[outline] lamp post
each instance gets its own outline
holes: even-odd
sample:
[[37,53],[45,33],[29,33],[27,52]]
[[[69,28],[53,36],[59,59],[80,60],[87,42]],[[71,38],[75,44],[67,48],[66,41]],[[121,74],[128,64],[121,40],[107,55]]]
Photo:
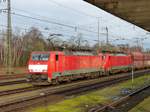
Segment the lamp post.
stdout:
[[132,74],[131,72],[132,76],[132,90],[134,87],[134,63],[132,61]]
[[100,18],[98,16],[98,49],[100,49]]
[[109,44],[109,38],[108,31],[108,27],[106,27],[106,41],[107,47]]

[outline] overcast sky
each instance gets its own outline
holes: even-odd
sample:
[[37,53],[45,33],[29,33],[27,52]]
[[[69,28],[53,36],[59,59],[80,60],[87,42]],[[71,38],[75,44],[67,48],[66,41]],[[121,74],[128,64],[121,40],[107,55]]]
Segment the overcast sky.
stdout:
[[[97,40],[97,33],[98,19],[99,17],[100,25],[100,37],[101,41],[104,41],[106,37],[106,26],[108,27],[109,31],[109,37],[111,41],[116,39],[114,38],[125,38],[130,39],[139,38],[150,37],[150,36],[145,34],[148,33],[144,30],[131,24],[120,19],[100,9],[85,2],[81,0],[12,0],[12,12],[17,14],[21,14],[32,17],[44,20],[48,20],[48,22],[45,22],[37,20],[27,18],[14,15],[12,16],[12,20],[13,26],[18,26],[16,27],[23,29],[21,30],[27,29],[32,26],[33,26],[37,27],[43,31],[43,33],[59,33],[63,34],[65,38],[69,38],[71,36],[79,34],[77,33],[82,33],[84,38],[85,39],[91,41],[89,42],[94,42],[94,40]],[[0,21],[2,20],[2,23],[0,22],[0,25],[6,25],[6,18],[5,13],[0,13]],[[51,24],[55,22],[57,23],[61,23],[65,25],[69,25],[75,27],[77,27],[77,29],[67,27],[59,25],[53,24]],[[122,43],[126,44],[127,43],[133,44],[135,43],[130,40],[126,41],[119,41],[114,43]],[[144,41],[145,47],[150,47],[149,45],[150,43],[150,39],[149,41],[148,39]],[[0,9],[6,7],[5,3],[0,3]],[[2,29],[4,29],[4,27],[0,27]]]

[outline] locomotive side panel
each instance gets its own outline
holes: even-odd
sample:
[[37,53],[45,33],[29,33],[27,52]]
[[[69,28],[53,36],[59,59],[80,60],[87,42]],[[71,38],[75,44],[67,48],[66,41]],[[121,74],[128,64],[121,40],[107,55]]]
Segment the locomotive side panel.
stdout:
[[81,73],[85,73],[91,71],[100,70],[101,68],[102,63],[101,65],[101,63],[102,61],[100,56],[75,56],[71,55],[71,56],[66,55],[63,60],[64,62],[63,61],[64,65],[63,63],[63,68],[62,72],[63,70],[63,75],[76,74]]

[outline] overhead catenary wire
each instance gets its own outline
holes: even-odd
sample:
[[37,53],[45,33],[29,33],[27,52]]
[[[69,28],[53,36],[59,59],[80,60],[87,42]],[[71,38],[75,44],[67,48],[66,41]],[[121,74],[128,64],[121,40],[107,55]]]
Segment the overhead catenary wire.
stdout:
[[[78,29],[81,30],[93,33],[98,33],[87,29],[74,26],[64,24],[56,22],[48,21],[50,20],[41,19],[33,17],[28,16],[26,15],[14,13],[11,13],[18,16],[27,17],[25,18],[35,19],[40,21],[49,22],[53,24],[55,24],[67,27],[72,28],[76,30]],[[13,9],[21,11],[32,14],[34,14],[34,15],[42,17],[43,16],[38,15],[34,13],[31,13],[27,11],[20,9],[13,8]],[[46,18],[47,18],[47,17],[46,16]],[[48,17],[48,19],[49,19],[49,18]]]
[[[57,38],[61,38],[60,39],[65,36],[66,38],[67,39],[71,39],[71,37],[77,37],[77,35],[72,35],[66,34],[62,34],[62,36],[58,36]],[[88,43],[90,39],[90,41],[94,41],[96,40],[92,39],[91,38],[87,40],[86,37],[85,39],[83,35],[82,39],[88,41]],[[49,35],[49,32],[43,31],[40,32],[43,33],[48,33]],[[0,35],[5,36],[3,35],[7,35],[5,34],[0,33]],[[49,37],[48,36],[48,38],[49,38]],[[70,38],[68,38],[68,37],[69,37]],[[45,37],[45,39],[46,39],[46,38]]]
[[56,22],[52,21],[39,18],[37,18],[25,15],[17,13],[11,13],[14,15],[23,17],[32,19],[44,22],[49,23],[50,23],[62,26],[71,28],[75,29],[75,26],[68,25]]
[[[16,27],[25,31],[26,33],[26,31],[30,31],[30,29],[29,28],[25,28],[18,26],[13,26]],[[41,33],[52,34],[54,33],[54,31],[50,32],[43,30],[40,29],[40,31]],[[66,31],[65,34],[64,33],[61,35],[68,36],[77,36],[75,34],[73,35],[68,35],[69,34],[71,33],[67,32]],[[91,37],[92,36],[93,37],[95,35],[84,34],[86,33],[80,33],[85,37],[86,36],[87,37]],[[0,25],[1,26],[7,28],[7,26],[5,25]],[[68,33],[68,34],[66,34],[67,33]]]
[[[87,35],[84,35],[84,33],[82,39],[87,41],[90,42],[92,41],[93,43],[93,41],[97,43],[96,41],[98,40],[92,39]],[[71,37],[77,37],[77,35],[72,35],[68,34],[64,33],[66,34],[61,34],[63,35],[56,38],[63,38],[65,35],[66,39],[71,39]],[[43,31],[40,30],[41,33],[44,33],[49,34],[51,32]],[[19,27],[20,29],[28,31],[27,30],[29,31],[29,29],[24,29],[26,28]],[[101,42],[104,41],[104,37],[102,41],[101,39]],[[1,26],[6,27],[4,25],[0,25]],[[53,34],[52,31],[51,33]],[[88,40],[87,38],[88,36]],[[4,31],[4,30],[3,29],[3,31]],[[82,33],[81,32],[81,34],[82,34]],[[2,35],[2,34],[1,33],[1,35]],[[70,38],[67,38],[68,37]],[[85,37],[86,37],[86,38],[85,39]]]
[[[85,33],[81,32],[77,32],[81,34],[85,37],[92,38],[97,36],[97,34],[92,35]],[[14,27],[24,30],[25,32],[30,30],[31,27],[23,28],[25,27],[15,26]],[[41,33],[46,33],[47,34],[54,33],[54,31],[50,30],[51,31],[42,30],[40,27],[39,31],[40,29]],[[6,28],[8,26],[4,25],[1,25],[0,23],[0,27],[1,26]],[[100,33],[101,35],[106,36],[106,33]],[[65,33],[69,34],[71,33],[66,31],[65,32]],[[111,36],[115,38],[116,38],[116,36],[110,35]],[[75,36],[75,31],[74,34],[71,36]],[[61,31],[62,29],[61,30],[57,30],[57,31]],[[65,34],[61,32],[60,32],[60,33]],[[89,38],[88,40],[90,40]],[[56,30],[56,29],[55,28],[55,30]],[[64,30],[63,29],[63,31],[64,31]]]
[[[95,34],[96,34],[99,32],[96,32],[83,28],[72,26],[67,25],[65,24],[53,22],[49,20],[45,20],[44,18],[44,20],[39,18],[28,16],[22,14],[12,13],[13,14],[19,16],[28,18],[40,21],[45,22],[51,23],[54,24],[56,23],[57,25],[64,26],[64,24],[66,28],[67,27],[69,26],[69,28],[72,28],[76,30],[76,29],[81,30]],[[99,34],[103,35],[107,35],[105,33],[100,33]],[[115,36],[111,35],[109,36],[111,36],[115,38],[117,38]]]
[[[91,41],[95,41],[95,39],[91,39],[90,35],[82,33],[81,33],[83,37],[81,37],[85,40]],[[64,35],[61,37],[65,37],[63,36],[71,38],[72,37],[77,37],[77,34],[72,35],[71,36],[69,32],[64,32],[66,33],[61,35]],[[29,29],[17,26],[13,26],[15,27],[19,27],[17,28],[24,30],[25,32],[30,31]],[[42,30],[39,31],[42,33],[50,34],[51,33],[52,34],[56,32],[50,32]],[[5,25],[0,25],[1,26],[7,28],[7,26]],[[86,36],[86,40],[85,38]],[[3,29],[3,31],[4,31],[4,30]],[[67,33],[69,34],[66,34]],[[91,34],[91,36],[92,36],[92,35]],[[60,37],[59,36],[59,38],[60,38]],[[88,39],[87,40],[87,38],[88,38]]]
[[[87,32],[92,33],[96,35],[98,32],[92,31],[85,28],[81,28],[76,26],[64,24],[62,23],[51,21],[50,19],[48,20],[35,17],[29,16],[23,14],[15,13],[13,12],[12,14],[14,15],[23,17],[32,19],[44,22],[58,25],[65,27],[71,28],[75,30],[78,29],[78,30],[82,30]],[[21,9],[17,9],[15,10],[25,11],[23,12],[30,13],[28,11],[20,10]],[[99,34],[106,35],[105,33],[101,33]],[[111,36],[115,38],[115,36],[111,35],[109,36]],[[41,17],[43,16],[37,15],[35,16],[39,16]],[[13,9],[15,9],[14,7]],[[34,14],[33,12],[32,14]],[[47,17],[47,19],[48,19],[48,18]]]
[[[99,33],[98,32],[92,31],[84,28],[76,27],[78,26],[69,25],[57,22],[56,22],[49,20],[39,18],[35,17],[33,17],[26,15],[12,12],[12,14],[18,16],[27,18],[37,20],[43,22],[54,24],[66,27],[73,29],[76,31],[77,29],[80,30],[81,30],[95,34]],[[107,35],[104,33],[100,33],[98,34]],[[8,13],[6,11],[3,12]],[[110,35],[113,37],[115,36]],[[27,12],[29,11],[24,11],[26,12]],[[19,10],[18,8],[17,10]],[[21,10],[23,11],[25,10]],[[14,7],[14,9],[15,9],[15,8]],[[35,15],[36,15],[36,14],[35,13]]]
[[30,12],[26,10],[21,9],[12,7],[13,10],[19,11],[24,13],[29,14],[33,16],[33,15],[38,17],[52,20],[57,21],[59,21],[67,24],[67,22],[65,21],[59,20],[55,18],[52,18],[41,15],[36,13]]
[[11,13],[12,14],[18,16],[32,19],[37,20],[43,22],[49,23],[62,26],[74,29],[74,30],[78,29],[89,32],[94,33],[98,33],[84,28],[76,27],[78,26],[73,26],[61,23],[52,21],[39,18],[29,16],[17,13],[13,13],[15,12]]
[[[14,27],[27,31],[31,30],[29,29],[33,27],[28,27],[26,28],[18,26],[14,26]],[[52,32],[47,32],[49,31],[38,29],[43,33],[49,33],[50,34]],[[0,25],[1,26],[6,28],[8,26],[4,25]],[[59,31],[60,31],[60,30],[59,29]]]
[[[113,39],[113,43],[115,40],[123,41],[121,40],[126,41],[136,41],[132,39],[121,38],[117,38],[119,39]],[[13,26],[16,27],[25,31],[26,32],[31,30],[29,28],[25,28],[18,26]],[[65,32],[65,33],[65,34],[61,34],[63,35],[62,38],[63,36],[70,37],[75,37],[78,35],[72,35],[66,34],[67,33],[68,33],[70,32]],[[97,41],[94,39],[92,39],[88,36],[91,36],[87,34],[87,35],[83,33],[80,34],[83,34],[83,37],[86,37],[84,36],[89,37],[87,40],[93,41]],[[52,34],[56,32],[51,32],[45,31],[40,29],[40,32],[43,33],[49,34],[52,33]],[[1,25],[0,23],[0,26],[5,27],[7,30],[7,26],[5,25]],[[6,30],[0,30],[0,31],[4,31],[3,32]],[[5,34],[0,34],[3,35]],[[59,38],[60,38],[60,37],[59,36]],[[103,37],[103,39],[104,39],[104,38]],[[112,40],[112,39],[111,38],[111,40]]]
[[95,18],[96,18],[97,20],[98,16],[91,15],[84,12],[78,10],[70,7],[57,2],[53,0],[46,0],[49,1],[51,3],[55,4],[66,9],[68,9],[77,13],[80,14],[90,17]]
[[[27,13],[27,14],[35,15],[35,16],[41,17],[41,18],[46,18],[50,20],[51,19],[52,20],[52,18],[49,18],[50,17],[43,16],[38,14],[33,13],[25,10],[22,10],[22,9],[14,8],[12,7],[12,9],[17,10],[17,11],[21,11],[21,12]],[[84,28],[80,28],[79,26],[78,29],[80,29],[80,30],[85,30],[90,32],[93,32],[93,33],[98,33]],[[53,20],[59,21],[55,19],[53,19]],[[75,27],[76,28],[76,26],[72,26],[72,27]],[[71,26],[71,25],[67,25],[67,26]],[[58,23],[58,22],[55,22]],[[66,25],[66,24],[63,24]],[[35,17],[34,17],[35,18]],[[45,20],[45,19],[44,19]],[[60,20],[59,20],[60,21]]]
[[[75,26],[63,24],[64,25],[67,26],[69,26],[69,28],[72,28],[76,30],[78,29],[81,30],[93,33],[97,33],[97,32],[90,30],[88,30],[88,29]],[[13,9],[25,12],[26,13],[30,14],[41,17],[43,18],[43,17],[49,19],[49,20],[53,18],[51,18],[47,17],[39,15],[40,14],[31,13],[27,11],[20,9],[13,8]],[[54,22],[54,24],[57,23],[60,23],[58,22]],[[59,24],[60,26],[61,24],[63,23]],[[42,18],[41,20],[43,20]],[[20,16],[20,15],[19,14],[19,16]],[[34,18],[35,18],[35,17],[34,16]],[[46,19],[44,19],[44,20],[45,20]],[[57,21],[58,21],[58,20],[57,19]],[[51,20],[51,22],[52,22],[52,21]],[[58,24],[57,24],[57,25],[58,25]]]

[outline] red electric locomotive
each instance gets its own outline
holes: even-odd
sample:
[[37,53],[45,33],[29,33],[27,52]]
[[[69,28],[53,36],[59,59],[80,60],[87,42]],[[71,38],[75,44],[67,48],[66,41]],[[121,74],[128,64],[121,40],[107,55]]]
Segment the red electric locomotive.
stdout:
[[121,70],[129,69],[131,66],[132,62],[131,57],[130,55],[120,54],[114,54],[106,53],[102,54],[94,55],[91,53],[71,52],[66,52],[52,51],[50,52],[33,52],[31,55],[28,65],[28,70],[30,75],[28,77],[28,81],[30,81],[35,84],[45,85],[53,83],[57,83],[61,81],[69,81],[80,78],[93,78],[98,77],[107,73],[111,72],[115,70]]
[[37,82],[41,84],[45,84],[49,83],[54,82],[65,80],[70,80],[83,77],[88,76],[88,73],[99,71],[102,71],[102,59],[100,55],[98,56],[91,54],[82,54],[78,52],[72,53],[67,53],[56,51],[52,51],[54,52],[33,52],[31,55],[31,59],[30,57],[28,68],[30,76],[29,75],[29,80],[32,80],[32,82]]

